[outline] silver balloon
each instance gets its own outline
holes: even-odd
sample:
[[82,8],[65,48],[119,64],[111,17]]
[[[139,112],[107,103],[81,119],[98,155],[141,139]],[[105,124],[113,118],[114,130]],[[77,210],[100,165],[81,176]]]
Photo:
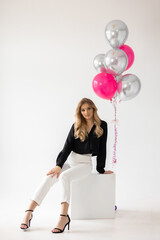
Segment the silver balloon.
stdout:
[[141,83],[139,79],[136,75],[132,74],[127,74],[122,77],[122,80],[119,81],[119,92],[117,89],[118,96],[120,100],[126,101],[131,99],[135,97],[139,92],[141,88]]
[[109,22],[106,27],[105,30],[105,36],[110,45],[114,48],[121,47],[119,46],[123,45],[126,40],[128,36],[128,28],[127,26],[123,21],[119,20],[114,20],[110,22]]
[[106,71],[114,76],[119,75],[123,72],[124,72],[128,65],[128,58],[126,54],[123,50],[119,49],[111,49],[111,50],[107,52],[104,59],[104,63],[106,68]]
[[97,55],[96,55],[93,61],[93,64],[95,68],[98,72],[106,72],[106,70],[104,64],[104,60],[105,54],[99,54]]

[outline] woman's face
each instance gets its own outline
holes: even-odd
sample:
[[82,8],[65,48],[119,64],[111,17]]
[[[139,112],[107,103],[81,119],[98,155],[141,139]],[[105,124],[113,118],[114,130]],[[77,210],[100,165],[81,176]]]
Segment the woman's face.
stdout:
[[93,116],[93,110],[92,106],[91,108],[89,104],[85,103],[81,106],[81,113],[83,117],[87,120],[92,120]]

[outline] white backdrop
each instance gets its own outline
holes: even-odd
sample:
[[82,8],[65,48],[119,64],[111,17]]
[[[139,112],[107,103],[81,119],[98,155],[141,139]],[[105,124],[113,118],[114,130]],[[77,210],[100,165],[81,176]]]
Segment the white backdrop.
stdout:
[[[118,129],[116,186],[116,202],[119,208],[154,209],[160,209],[160,193],[158,189],[160,162],[159,131],[160,113],[158,105],[160,99],[159,94],[159,52],[160,32],[159,27],[160,17],[159,12],[160,4],[159,0],[136,0],[132,1],[124,0],[119,1],[99,0],[83,0],[79,1],[71,0],[26,0],[0,0],[0,7],[0,125],[0,170],[1,202],[6,201],[3,207],[17,205],[24,210],[30,196],[42,178],[55,164],[56,157],[63,147],[67,135],[73,121],[76,107],[79,101],[84,97],[91,98],[96,104],[100,118],[108,122],[109,126],[107,154],[107,163],[111,160],[113,149],[113,127],[110,123],[114,116],[114,110],[110,102],[96,96],[92,89],[92,79],[97,73],[93,66],[93,58],[100,53],[105,53],[111,49],[104,36],[104,30],[107,23],[114,19],[119,19],[127,23],[129,34],[126,44],[132,47],[135,53],[135,61],[131,68],[125,72],[135,74],[140,78],[142,85],[141,91],[137,97],[129,101],[124,101],[118,104],[118,118],[120,122]],[[49,194],[45,201],[56,210],[59,205],[59,190],[58,185]]]

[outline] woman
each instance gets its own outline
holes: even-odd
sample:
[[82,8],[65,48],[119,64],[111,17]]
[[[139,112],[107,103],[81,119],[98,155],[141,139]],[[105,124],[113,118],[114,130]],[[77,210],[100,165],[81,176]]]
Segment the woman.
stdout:
[[[107,174],[114,173],[111,171],[106,171],[104,170],[106,158],[106,147],[107,135],[108,131],[106,122],[100,119],[97,113],[98,110],[93,101],[87,98],[83,98],[78,104],[75,115],[76,121],[72,125],[66,140],[64,147],[57,157],[56,162],[56,166],[49,171],[46,176],[33,195],[31,199],[32,199],[24,218],[20,228],[22,229],[26,229],[30,227],[30,223],[33,216],[32,213],[37,206],[39,206],[51,187],[59,180],[62,188],[61,201],[61,212],[59,220],[57,225],[53,230],[52,228],[52,233],[62,233],[67,225],[69,231],[70,218],[68,214],[68,210],[70,201],[70,183],[75,180],[84,178],[90,174],[92,170],[91,156],[97,156],[97,163],[96,170],[101,174]],[[71,156],[67,164],[66,160],[68,157],[71,152],[72,152]]]

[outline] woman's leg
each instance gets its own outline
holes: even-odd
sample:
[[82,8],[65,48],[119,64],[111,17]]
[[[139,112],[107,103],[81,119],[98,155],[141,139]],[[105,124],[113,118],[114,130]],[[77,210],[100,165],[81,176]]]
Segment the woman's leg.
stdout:
[[[56,174],[54,177],[52,177],[49,175],[50,176],[45,176],[44,178],[34,193],[31,198],[31,201],[27,209],[34,210],[37,206],[41,206],[40,205],[47,194],[52,186],[57,182],[59,181],[59,177],[58,179]],[[27,224],[27,226],[30,218],[31,220],[31,216],[32,212],[31,211],[27,211],[25,214],[25,216],[22,222]],[[62,173],[71,167],[70,166],[70,165],[66,163],[65,162],[62,168],[61,173]],[[21,228],[25,229],[28,227],[25,225],[21,224]],[[64,211],[66,211],[66,205],[63,210]]]
[[68,202],[66,203],[70,204],[70,188],[72,181],[78,180],[82,179],[86,177],[90,174],[92,170],[92,166],[89,164],[79,164],[76,166],[74,166],[64,172],[60,175],[60,180],[59,178],[61,190],[61,202]]
[[[49,191],[52,186],[59,181],[60,175],[59,177],[58,179],[56,174],[54,177],[51,177],[51,175],[48,176],[45,176],[41,183],[40,184],[37,188],[33,195],[32,194],[31,200],[33,200],[40,206],[43,200]],[[64,164],[61,170],[61,174],[65,171],[69,169],[70,169],[70,165],[68,163],[64,163]]]
[[[81,163],[74,166],[62,173],[61,174],[59,178],[61,187],[61,214],[63,214],[67,215],[70,201],[70,188],[72,181],[79,180],[86,177],[91,173],[92,169],[92,165],[90,164],[81,164]],[[58,223],[56,227],[57,228],[63,229],[67,222],[68,222],[68,218],[66,217],[60,216],[59,219]],[[54,228],[52,231],[53,232],[59,232],[59,230]]]
[[[28,226],[29,219],[31,219],[31,216],[32,212],[31,211],[27,211],[22,222],[27,224]],[[30,209],[28,210],[33,210],[39,205],[34,201],[32,200],[29,205],[28,209],[26,210]],[[26,225],[22,224],[21,223],[21,228],[26,229],[27,227]]]
[[[57,224],[57,228],[63,229],[64,227],[68,222],[68,217],[60,216],[59,215],[59,220]],[[66,202],[62,202],[61,205],[61,214],[67,215],[68,213],[69,204]],[[59,230],[57,229],[53,229],[52,232],[59,232]]]

